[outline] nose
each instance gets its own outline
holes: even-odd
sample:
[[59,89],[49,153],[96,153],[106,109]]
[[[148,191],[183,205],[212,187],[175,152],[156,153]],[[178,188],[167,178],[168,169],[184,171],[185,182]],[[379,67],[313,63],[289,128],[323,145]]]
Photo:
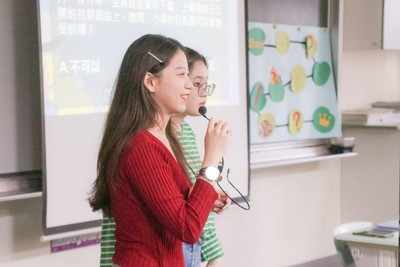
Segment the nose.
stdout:
[[193,84],[189,77],[187,76],[186,75],[185,87],[186,89],[191,90],[193,88]]

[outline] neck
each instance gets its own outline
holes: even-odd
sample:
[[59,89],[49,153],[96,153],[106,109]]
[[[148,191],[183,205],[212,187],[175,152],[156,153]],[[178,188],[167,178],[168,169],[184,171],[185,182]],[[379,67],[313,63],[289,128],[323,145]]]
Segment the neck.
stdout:
[[184,113],[180,113],[178,114],[173,114],[171,117],[173,128],[175,132],[180,132],[182,130],[181,125],[182,122],[186,116]]
[[171,116],[164,116],[159,114],[156,125],[153,126],[148,129],[149,131],[158,136],[165,136],[166,138],[166,128],[169,120]]
[[171,116],[164,116],[160,115],[156,125],[147,129],[148,133],[149,132],[163,143],[165,147],[169,150],[173,157],[175,158],[175,155],[172,148],[170,143],[167,137],[166,128],[169,120]]

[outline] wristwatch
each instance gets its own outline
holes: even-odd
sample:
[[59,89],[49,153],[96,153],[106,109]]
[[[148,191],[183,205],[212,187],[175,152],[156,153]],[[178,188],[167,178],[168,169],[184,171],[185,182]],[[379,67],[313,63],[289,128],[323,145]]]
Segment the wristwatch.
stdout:
[[216,182],[214,181],[220,182],[222,179],[222,177],[218,168],[213,166],[207,166],[202,168],[201,168],[198,173],[198,176],[201,176],[210,182]]

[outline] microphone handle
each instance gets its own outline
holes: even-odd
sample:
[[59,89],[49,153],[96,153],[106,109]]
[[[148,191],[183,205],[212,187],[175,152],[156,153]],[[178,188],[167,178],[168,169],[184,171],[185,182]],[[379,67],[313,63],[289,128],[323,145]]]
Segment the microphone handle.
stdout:
[[201,114],[205,119],[209,120],[209,119],[205,114]]

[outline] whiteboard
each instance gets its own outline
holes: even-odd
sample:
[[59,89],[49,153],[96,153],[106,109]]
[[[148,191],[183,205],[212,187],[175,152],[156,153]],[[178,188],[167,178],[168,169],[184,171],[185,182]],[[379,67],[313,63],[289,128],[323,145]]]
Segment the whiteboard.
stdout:
[[[158,33],[178,39],[183,45],[188,46],[200,52],[208,58],[210,82],[216,84],[217,90],[208,100],[208,116],[225,120],[231,123],[234,135],[225,159],[226,169],[230,167],[230,179],[245,196],[249,197],[249,150],[247,126],[247,90],[245,0],[200,1],[115,1],[39,0],[40,50],[43,130],[44,128],[44,235],[51,235],[99,226],[102,215],[91,211],[87,198],[96,176],[96,160],[104,122],[110,99],[110,94],[123,56],[130,43],[145,33]],[[198,137],[199,149],[203,147],[201,138],[208,122],[200,117],[189,121]],[[239,196],[228,185],[224,186],[235,197]]]
[[[312,0],[299,0],[295,1],[289,0],[255,0],[253,1],[248,1],[248,21],[265,24],[297,25],[315,27],[325,27],[329,29],[330,41],[332,57],[332,71],[335,84],[337,85],[338,72],[337,72],[339,48],[339,34],[338,30],[339,26],[339,5],[338,1]],[[329,138],[310,139],[304,140],[280,141],[265,143],[252,140],[250,147],[251,152],[250,155],[251,169],[264,168],[276,164],[281,164],[290,162],[294,163],[297,160],[305,159],[329,154]],[[340,135],[339,129],[337,129],[335,135]],[[249,70],[250,76],[253,71]],[[339,121],[336,126],[340,125]]]

